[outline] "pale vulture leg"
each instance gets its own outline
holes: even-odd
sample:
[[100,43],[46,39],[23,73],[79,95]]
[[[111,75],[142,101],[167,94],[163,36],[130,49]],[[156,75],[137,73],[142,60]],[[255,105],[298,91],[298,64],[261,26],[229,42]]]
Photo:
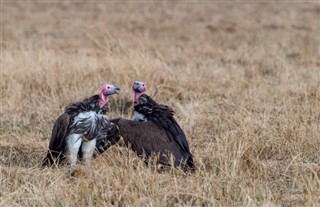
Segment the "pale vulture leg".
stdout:
[[80,134],[72,134],[67,137],[67,138],[68,159],[71,169],[76,165],[79,148],[80,148],[82,140],[82,135]]
[[95,149],[96,143],[96,139],[92,139],[92,140],[85,142],[82,144],[82,149],[83,161],[85,165],[89,164]]

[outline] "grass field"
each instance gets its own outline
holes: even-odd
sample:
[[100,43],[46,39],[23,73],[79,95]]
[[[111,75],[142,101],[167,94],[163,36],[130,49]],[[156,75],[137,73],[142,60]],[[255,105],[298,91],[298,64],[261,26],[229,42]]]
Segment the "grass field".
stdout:
[[[0,174],[0,206],[320,206],[320,4],[315,2],[300,3],[275,1],[271,3],[254,1],[250,3],[196,2],[127,2],[69,2],[1,1],[1,61]],[[177,170],[160,173],[147,166],[129,150],[122,146],[113,146],[102,156],[94,160],[89,168],[79,164],[75,176],[70,176],[67,168],[40,169],[39,164],[46,153],[53,123],[68,103],[81,100],[99,92],[101,83],[111,83],[121,88],[121,94],[110,97],[110,118],[123,117],[132,118],[132,101],[131,86],[134,80],[142,80],[148,84],[148,94],[160,103],[170,105],[176,112],[176,118],[186,133],[197,168],[195,174],[187,175]]]

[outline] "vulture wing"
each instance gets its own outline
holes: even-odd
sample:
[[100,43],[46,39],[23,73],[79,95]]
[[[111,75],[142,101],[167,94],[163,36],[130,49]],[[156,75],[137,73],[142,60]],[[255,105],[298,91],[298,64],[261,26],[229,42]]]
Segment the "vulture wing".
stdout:
[[70,119],[69,115],[67,113],[63,113],[63,114],[59,116],[54,125],[52,130],[52,134],[49,145],[49,150],[61,152],[64,150],[65,145],[65,141],[69,125]]
[[66,143],[66,139],[70,121],[70,117],[67,113],[63,113],[63,114],[59,116],[54,125],[52,130],[52,134],[49,145],[49,151],[46,158],[45,158],[43,162],[43,166],[53,164],[54,162],[53,158],[57,158],[64,152]]
[[[139,122],[131,120],[123,119],[118,119],[114,120],[111,120],[117,127],[119,134],[116,136],[122,136],[127,146],[131,146],[132,150],[138,155],[144,157],[146,164],[152,154],[159,154],[158,161],[159,163],[166,166],[170,164],[170,157],[167,156],[173,155],[174,159],[174,166],[176,167],[180,166],[184,170],[190,170],[190,168],[193,172],[195,167],[193,162],[192,155],[189,151],[185,153],[178,144],[174,144],[168,137],[168,133],[165,129],[158,126],[155,122],[151,121],[143,122]],[[111,137],[107,137],[109,140],[113,135]]]
[[189,146],[184,133],[176,121],[173,116],[174,112],[169,106],[157,104],[152,98],[144,94],[139,98],[143,99],[141,100],[141,104],[136,105],[134,109],[136,111],[144,115],[147,119],[148,120],[155,122],[157,125],[165,130],[170,141],[175,142],[179,145],[182,151],[182,152],[186,153],[186,158],[190,154],[189,150]]
[[[173,147],[171,143],[166,137],[166,131],[158,127],[155,123],[151,121],[147,122],[139,122],[131,120],[124,119],[120,119],[115,122],[118,127],[120,135],[122,136],[127,146],[131,145],[132,148],[138,155],[142,156],[147,160],[154,153],[163,153],[167,152],[175,154]],[[181,154],[180,152],[177,154]]]

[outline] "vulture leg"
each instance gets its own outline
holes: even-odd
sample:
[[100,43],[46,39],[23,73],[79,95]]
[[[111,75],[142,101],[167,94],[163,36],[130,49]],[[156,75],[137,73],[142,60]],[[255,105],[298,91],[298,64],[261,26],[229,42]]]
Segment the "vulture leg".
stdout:
[[96,143],[96,139],[91,139],[93,140],[90,140],[86,142],[82,143],[81,150],[83,158],[83,163],[87,165],[89,164],[95,149]]
[[75,164],[76,165],[78,153],[80,147],[82,142],[82,135],[80,134],[72,134],[67,137],[67,148],[68,160],[71,168],[74,168]]

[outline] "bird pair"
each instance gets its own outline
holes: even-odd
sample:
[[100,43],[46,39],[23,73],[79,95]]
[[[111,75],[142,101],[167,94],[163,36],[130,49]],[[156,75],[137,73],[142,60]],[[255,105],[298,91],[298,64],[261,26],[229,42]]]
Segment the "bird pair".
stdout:
[[174,118],[174,112],[170,107],[156,103],[151,97],[145,94],[146,90],[146,84],[140,81],[135,81],[132,87],[134,95],[134,120],[120,118],[108,120],[106,108],[109,96],[116,93],[121,89],[109,84],[103,85],[100,95],[96,95],[77,103],[72,104],[66,107],[65,112],[59,117],[54,125],[49,146],[49,151],[42,165],[50,165],[54,163],[58,163],[66,157],[72,169],[76,163],[78,154],[86,164],[91,158],[95,149],[101,154],[111,146],[119,141],[121,136],[124,140],[125,144],[129,147],[147,163],[150,157],[153,155],[157,156],[157,161],[160,165],[179,167],[186,171],[194,171],[195,167],[192,155],[189,149],[189,146],[183,131]]

